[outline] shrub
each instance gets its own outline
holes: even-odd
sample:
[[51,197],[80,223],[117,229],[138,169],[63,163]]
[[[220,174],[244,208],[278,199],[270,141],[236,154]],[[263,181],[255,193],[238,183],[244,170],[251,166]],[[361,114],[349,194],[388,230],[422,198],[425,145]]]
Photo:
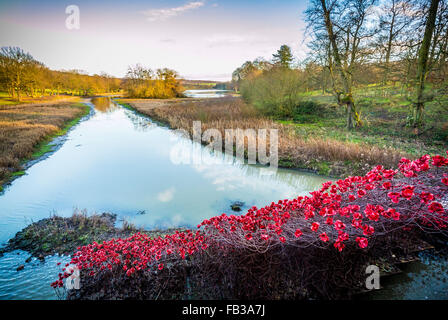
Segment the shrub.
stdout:
[[300,101],[295,107],[293,113],[293,120],[296,122],[316,122],[322,115],[325,111],[324,107],[320,104],[313,101]]
[[265,115],[272,116],[278,118],[292,118],[295,109],[302,100],[303,84],[303,78],[298,70],[294,70],[282,68],[273,68],[258,76],[249,78],[243,81],[241,85],[241,93],[246,102],[252,104]]
[[162,69],[157,69],[155,72],[150,69],[137,65],[135,66],[129,66],[127,74],[124,83],[127,97],[134,98],[148,98],[165,99],[179,97],[183,97],[183,88],[179,79],[177,72],[166,68]]
[[[240,299],[331,298],[347,297],[363,285],[365,266],[378,259],[390,256],[398,251],[405,254],[413,239],[427,233],[447,235],[448,213],[442,204],[448,191],[448,157],[426,155],[414,161],[403,158],[397,170],[388,170],[379,165],[363,176],[357,176],[323,184],[320,190],[312,192],[307,196],[273,202],[264,208],[252,207],[242,216],[224,214],[202,221],[196,231],[177,232],[162,238],[151,239],[140,233],[126,239],[115,239],[78,248],[71,261],[82,271],[81,290],[69,291],[69,298],[137,298],[141,299],[176,298]],[[59,275],[59,280],[52,283],[53,287],[63,287],[63,280],[71,274],[66,271]]]

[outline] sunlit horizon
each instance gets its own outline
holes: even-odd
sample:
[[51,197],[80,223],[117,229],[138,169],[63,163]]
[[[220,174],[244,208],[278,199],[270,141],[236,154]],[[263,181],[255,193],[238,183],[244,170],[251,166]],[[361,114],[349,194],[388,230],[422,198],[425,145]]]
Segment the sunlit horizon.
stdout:
[[[97,1],[93,4],[86,1],[78,1],[71,3],[63,3],[55,1],[25,1],[18,3],[0,2],[0,46],[18,46],[51,69],[58,70],[81,70],[89,74],[99,74],[104,72],[117,77],[124,77],[128,66],[138,63],[154,69],[164,67],[176,70],[183,79],[200,80],[230,81],[232,71],[246,61],[258,56],[269,60],[275,51],[283,44],[289,45],[297,58],[304,57],[306,50],[303,38],[305,26],[302,16],[307,1],[225,1],[213,0],[149,1],[133,1],[123,4],[116,1]],[[67,6],[72,4],[78,6],[80,11],[80,30],[70,30],[66,28],[65,21],[68,16],[65,11]]]

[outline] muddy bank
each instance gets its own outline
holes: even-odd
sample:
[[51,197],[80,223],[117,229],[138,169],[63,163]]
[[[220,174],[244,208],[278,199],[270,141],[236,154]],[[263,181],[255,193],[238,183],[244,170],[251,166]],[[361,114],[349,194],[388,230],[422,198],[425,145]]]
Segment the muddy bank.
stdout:
[[175,231],[172,229],[162,230],[143,230],[125,222],[121,228],[115,227],[117,216],[116,214],[108,213],[96,214],[88,216],[83,213],[76,213],[69,217],[53,216],[33,223],[17,233],[7,244],[4,248],[0,249],[0,254],[15,250],[21,250],[29,252],[33,256],[42,260],[45,256],[57,254],[71,255],[80,246],[87,245],[94,242],[100,243],[113,238],[126,238],[138,232],[144,233],[153,237],[157,237]]

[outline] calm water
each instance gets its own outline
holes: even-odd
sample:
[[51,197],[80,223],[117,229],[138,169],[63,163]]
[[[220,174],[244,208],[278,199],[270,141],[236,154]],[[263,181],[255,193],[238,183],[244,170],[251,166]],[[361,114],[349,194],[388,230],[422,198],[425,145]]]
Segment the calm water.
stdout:
[[230,94],[232,92],[228,90],[207,89],[200,89],[198,90],[188,90],[184,91],[184,93],[187,97],[196,98],[211,98],[224,97]]
[[[220,153],[215,154],[168,129],[157,125],[146,118],[115,104],[105,97],[88,103],[92,108],[92,116],[78,125],[70,131],[64,144],[46,159],[37,163],[27,170],[25,175],[15,180],[0,197],[0,245],[31,222],[47,217],[54,212],[64,216],[70,216],[75,208],[86,209],[90,212],[113,212],[118,214],[119,218],[147,228],[184,226],[193,227],[204,219],[224,212],[231,213],[230,204],[235,201],[245,202],[243,210],[253,205],[262,206],[277,200],[296,196],[318,188],[327,178],[297,171],[280,169],[273,173],[260,166],[246,165],[233,158],[229,160]],[[35,259],[26,265],[24,261],[30,256],[25,251],[15,251],[0,257],[0,299],[57,299],[49,283],[56,279],[60,268],[55,265],[59,261],[68,261],[69,257],[52,256],[41,262]],[[422,262],[409,265],[405,273],[381,283],[386,288],[367,296],[371,299],[448,299],[448,277],[446,256],[429,253],[422,255]],[[188,162],[188,151],[203,160],[198,164]],[[16,269],[19,264],[25,264],[25,269],[17,273]],[[172,156],[180,149],[182,158]]]
[[[161,127],[146,118],[115,104],[106,98],[94,100],[95,105],[89,103],[94,110],[90,119],[82,122],[69,132],[66,141],[61,148],[46,159],[37,163],[27,170],[25,175],[15,180],[0,197],[0,243],[4,244],[20,230],[31,222],[48,217],[52,212],[64,216],[70,216],[75,208],[86,209],[90,212],[116,212],[120,218],[146,228],[183,226],[194,227],[204,219],[224,212],[231,213],[230,206],[233,201],[244,201],[243,211],[252,205],[261,206],[277,200],[296,196],[318,188],[327,178],[292,170],[279,170],[273,173],[261,166],[247,165],[232,158],[228,161],[222,153],[214,154],[208,149],[196,144],[167,128]],[[25,265],[25,270],[17,272],[16,267],[24,262],[29,255],[15,252],[0,258],[0,299],[17,299],[56,298],[48,283],[57,276],[58,270],[54,265],[59,258],[54,256],[44,263],[37,261]],[[203,160],[187,163],[189,149],[196,156]],[[172,156],[174,150],[183,150],[181,159]]]
[[431,250],[419,253],[420,262],[414,262],[403,266],[403,273],[381,279],[382,290],[373,291],[364,297],[368,299],[383,300],[387,299],[400,300],[448,300],[448,250],[444,249],[439,251]]

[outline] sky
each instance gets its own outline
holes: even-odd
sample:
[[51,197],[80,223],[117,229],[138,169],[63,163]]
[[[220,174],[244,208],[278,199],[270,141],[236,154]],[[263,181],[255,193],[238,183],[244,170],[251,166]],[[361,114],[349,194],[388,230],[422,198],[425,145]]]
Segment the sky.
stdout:
[[[303,58],[307,49],[304,40],[305,24],[302,16],[308,1],[294,0],[130,0],[125,1],[109,0],[86,1],[82,0],[42,0],[36,1],[22,0],[8,1],[0,0],[0,46],[19,46],[51,69],[60,70],[79,69],[91,74],[105,72],[114,76],[123,77],[129,65],[139,64],[152,68],[168,67],[177,71],[183,78],[222,81],[230,80],[232,71],[246,61],[261,57],[269,59],[282,44],[288,44],[297,58]],[[79,11],[79,21],[71,8],[74,4]]]

